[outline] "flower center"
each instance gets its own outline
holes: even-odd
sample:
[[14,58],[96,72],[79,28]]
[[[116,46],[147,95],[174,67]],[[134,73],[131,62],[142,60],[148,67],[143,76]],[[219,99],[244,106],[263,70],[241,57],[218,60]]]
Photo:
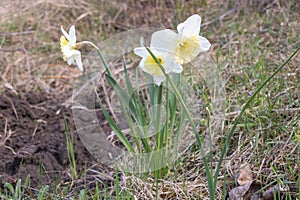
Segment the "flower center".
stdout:
[[67,46],[69,42],[65,37],[66,36],[61,36],[60,39],[60,43],[61,49],[66,46]]
[[[162,71],[159,66],[151,55],[149,55],[146,59],[144,63],[144,67],[146,71],[150,74],[154,75],[155,76],[162,76],[164,75]],[[162,58],[161,57],[157,57],[157,59],[162,66],[164,65],[164,62]]]
[[181,37],[177,42],[177,46],[175,49],[175,61],[179,64],[184,64],[189,62],[197,56],[200,50],[200,40],[198,36],[196,35],[194,35],[190,37]]

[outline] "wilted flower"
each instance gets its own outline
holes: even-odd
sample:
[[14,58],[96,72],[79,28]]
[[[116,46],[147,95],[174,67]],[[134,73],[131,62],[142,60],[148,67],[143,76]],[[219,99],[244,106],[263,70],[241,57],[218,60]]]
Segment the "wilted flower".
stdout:
[[60,39],[60,42],[61,50],[63,54],[63,59],[70,65],[74,63],[74,61],[75,61],[80,71],[83,71],[83,67],[81,58],[81,54],[79,50],[78,49],[80,45],[79,46],[76,42],[75,28],[73,24],[70,28],[69,33],[69,35],[61,26],[61,30],[63,34]]
[[[165,42],[161,43],[160,41],[164,39],[157,36],[161,36],[166,38],[169,37],[168,33],[169,33],[173,34],[171,30],[163,30],[165,34],[161,34],[161,31],[156,32],[152,35],[151,40],[150,49],[160,63],[164,69],[165,73],[168,74],[172,72],[177,73],[181,73],[182,71],[182,66],[179,64],[175,63],[174,57],[172,49],[172,46],[168,46]],[[145,47],[134,48],[134,53],[142,58],[139,65],[143,71],[153,76],[153,77],[155,84],[159,86],[165,79],[165,76],[163,72],[150,54]]]

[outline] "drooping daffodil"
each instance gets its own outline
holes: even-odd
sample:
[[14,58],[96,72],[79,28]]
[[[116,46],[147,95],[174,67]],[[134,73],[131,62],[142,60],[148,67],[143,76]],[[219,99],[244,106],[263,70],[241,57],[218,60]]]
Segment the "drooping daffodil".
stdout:
[[76,43],[76,41],[75,28],[73,24],[70,28],[69,33],[67,33],[61,26],[61,30],[63,34],[60,39],[60,47],[63,54],[63,59],[70,65],[76,62],[77,66],[80,71],[83,71],[83,66],[81,58],[81,52],[78,50],[80,45]]
[[208,51],[211,45],[209,41],[206,38],[199,35],[200,31],[201,22],[201,18],[198,14],[194,14],[187,19],[182,23],[180,23],[177,27],[178,34],[172,31],[171,33],[169,29],[167,29],[160,31],[156,34],[157,42],[162,46],[168,46],[171,50],[173,47],[174,56],[176,63],[181,64],[185,64],[192,61],[200,52]]
[[[177,63],[175,63],[174,54],[172,48],[174,47],[166,45],[166,43],[159,42],[165,38],[166,40],[170,35],[164,30],[164,34],[162,34],[158,31],[152,34],[150,46],[150,50],[155,56],[163,68],[166,74],[168,74],[172,72],[175,73],[181,73],[183,69],[181,65]],[[143,58],[142,59],[139,64],[139,65],[143,71],[153,76],[154,83],[159,86],[166,78],[163,72],[155,60],[148,51],[145,47],[134,48],[134,53],[139,56]],[[174,36],[171,30],[168,32],[172,34],[171,36]],[[158,35],[159,36],[164,37],[158,39]]]

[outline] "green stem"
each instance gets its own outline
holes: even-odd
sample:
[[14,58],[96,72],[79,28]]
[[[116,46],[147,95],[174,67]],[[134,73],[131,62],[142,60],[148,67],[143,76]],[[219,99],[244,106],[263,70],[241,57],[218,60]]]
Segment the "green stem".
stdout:
[[155,119],[155,122],[153,123],[156,136],[156,150],[161,148],[163,144],[163,139],[162,137],[164,133],[161,130],[160,132],[161,126],[161,106],[162,98],[161,100],[162,94],[162,86],[158,86],[160,87],[154,87],[155,102],[153,106],[152,104],[152,120]]
[[199,146],[200,151],[203,158],[204,165],[206,173],[208,184],[210,196],[210,199],[214,199],[214,194],[212,186],[213,186],[212,178],[211,174],[206,157],[198,131],[195,125],[191,115],[178,89],[168,74],[165,73],[164,68],[153,53],[151,51],[147,46],[146,48],[147,50],[152,57],[158,65],[164,74],[171,85],[174,91],[184,110],[185,111],[190,122],[194,133],[196,137],[196,140]]
[[101,59],[106,69],[107,74],[111,76],[112,76],[112,74],[110,70],[107,62],[102,52],[98,46],[93,43],[89,41],[83,41],[79,43],[78,44],[78,45],[83,44],[88,44],[94,47],[97,51],[97,52]]
[[[170,138],[165,140],[167,141],[170,140],[170,142],[171,142],[173,138],[174,130],[176,111],[177,104],[176,100],[176,96],[173,92],[169,92],[168,96],[167,94],[168,99],[168,103],[166,107],[169,108],[170,124],[169,128],[169,132],[167,136]],[[172,78],[175,80],[175,85],[177,86],[179,84],[180,80],[180,75],[178,74],[173,74]],[[168,84],[168,81],[165,83]],[[168,125],[167,128],[165,129],[168,129]],[[169,119],[168,117],[167,119]],[[167,87],[168,89],[168,86]]]
[[[181,95],[178,89],[172,80],[169,75],[166,74],[166,76],[174,91],[185,112],[190,122],[194,133],[196,137],[196,140],[199,146],[200,151],[203,158],[204,166],[207,174],[208,182],[209,186],[212,186],[212,181],[211,172],[209,168],[205,153],[203,148],[199,133],[195,125],[192,117]],[[210,190],[213,188],[209,187],[209,191]],[[210,195],[211,193],[213,191],[210,191]],[[213,197],[212,199],[214,199]]]

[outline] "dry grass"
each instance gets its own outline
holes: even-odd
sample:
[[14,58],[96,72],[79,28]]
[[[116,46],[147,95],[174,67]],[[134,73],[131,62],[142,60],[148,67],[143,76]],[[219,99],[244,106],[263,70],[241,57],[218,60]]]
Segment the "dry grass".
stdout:
[[[68,67],[61,58],[58,42],[60,35],[60,26],[67,28],[74,23],[78,31],[78,40],[101,41],[115,33],[137,27],[162,26],[173,28],[178,23],[193,13],[199,13],[203,19],[202,34],[210,40],[212,44],[210,54],[215,58],[223,77],[227,82],[226,87],[228,108],[224,115],[226,119],[223,132],[218,133],[218,143],[223,145],[223,140],[242,106],[251,93],[300,45],[300,31],[299,16],[300,4],[296,1],[273,1],[269,0],[259,1],[233,1],[225,0],[221,3],[217,1],[138,1],[128,0],[121,3],[117,1],[70,1],[30,0],[18,1],[3,0],[0,7],[0,66],[2,82],[0,86],[1,92],[8,89],[16,93],[34,90],[44,90],[50,93],[54,92],[71,94],[72,82],[76,76],[80,75],[76,68]],[[241,165],[246,162],[251,165],[254,175],[263,184],[267,184],[273,181],[292,182],[293,196],[298,191],[295,182],[299,181],[300,145],[296,139],[300,132],[300,66],[300,57],[298,54],[279,75],[262,91],[248,110],[238,127],[230,145],[230,150],[219,175],[218,192],[218,199],[224,198],[223,189],[223,182],[226,177],[227,190],[234,187],[234,178],[238,172]],[[205,172],[199,153],[191,150],[176,164],[178,168],[167,179],[159,181],[157,189],[154,180],[150,177],[145,180],[134,175],[124,176],[120,186],[122,193],[131,195],[139,199],[153,199],[158,189],[160,199],[208,199],[207,182],[205,176]],[[215,145],[214,160],[218,159],[222,145]]]

